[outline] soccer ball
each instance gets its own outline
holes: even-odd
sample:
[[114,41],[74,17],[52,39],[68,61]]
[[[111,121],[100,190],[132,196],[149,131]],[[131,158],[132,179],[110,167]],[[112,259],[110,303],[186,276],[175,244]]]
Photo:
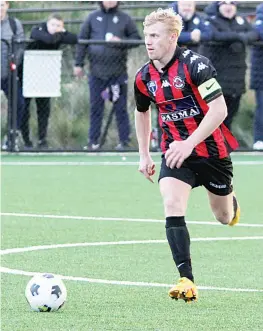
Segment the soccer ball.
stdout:
[[27,300],[32,310],[39,312],[50,312],[59,310],[64,304],[66,300],[67,295],[67,291],[65,286],[61,278],[55,275],[51,274],[42,274],[38,275],[35,275],[28,283],[26,287],[25,294]]

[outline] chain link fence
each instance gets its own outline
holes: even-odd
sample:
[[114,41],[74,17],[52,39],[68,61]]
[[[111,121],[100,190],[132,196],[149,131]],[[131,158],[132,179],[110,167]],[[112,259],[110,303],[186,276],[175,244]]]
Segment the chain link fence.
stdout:
[[[76,78],[73,74],[75,51],[75,46],[63,46],[61,50],[61,57],[52,51],[25,51],[24,65],[17,65],[16,53],[22,44],[25,49],[30,42],[18,40],[9,44],[9,53],[8,99],[1,97],[2,137],[2,149],[12,151],[136,151],[137,147],[134,124],[134,112],[135,104],[133,94],[133,85],[136,72],[148,59],[143,41],[116,42],[96,41],[78,41],[88,46],[92,45],[96,51],[96,55],[87,56],[84,77]],[[249,46],[246,63],[249,69],[244,69],[244,76],[248,90],[242,97],[238,113],[233,122],[233,130],[240,142],[241,148],[250,149],[252,144],[252,123],[255,104],[253,91],[249,90],[250,52]],[[157,111],[153,106],[152,121],[153,128],[151,146],[153,150],[158,150],[160,135],[157,127]],[[23,91],[24,109],[21,105],[21,96],[17,91]],[[212,47],[213,42],[205,46]],[[230,76],[225,78],[232,80]],[[120,47],[122,51],[120,56]]]

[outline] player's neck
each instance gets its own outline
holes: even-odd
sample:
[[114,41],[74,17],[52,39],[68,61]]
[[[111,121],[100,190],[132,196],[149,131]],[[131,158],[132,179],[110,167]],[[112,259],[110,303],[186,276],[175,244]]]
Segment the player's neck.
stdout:
[[153,61],[154,65],[159,72],[162,72],[162,68],[164,68],[172,59],[174,55],[176,49],[174,49],[172,50],[165,55],[159,60],[155,60]]

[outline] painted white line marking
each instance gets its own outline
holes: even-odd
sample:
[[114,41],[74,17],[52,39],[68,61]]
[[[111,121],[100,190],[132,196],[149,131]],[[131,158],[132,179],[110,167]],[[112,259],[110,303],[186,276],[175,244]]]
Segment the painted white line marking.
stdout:
[[[69,162],[61,161],[48,161],[44,162],[36,161],[4,161],[0,163],[3,166],[138,166],[140,162],[136,161],[124,161],[126,162],[120,161],[67,161]],[[235,165],[253,165],[251,166],[263,165],[263,161],[233,161],[234,166]],[[156,165],[160,165],[161,161],[156,161],[155,163]]]
[[[32,218],[36,218],[59,219],[82,220],[94,221],[92,220],[99,221],[115,221],[134,222],[138,222],[159,223],[164,223],[164,220],[152,219],[147,219],[125,218],[121,218],[103,217],[83,216],[61,215],[36,214],[18,213],[0,213],[1,216],[19,217]],[[188,224],[203,225],[222,226],[222,224],[218,222],[213,222],[193,221],[186,221],[187,223]],[[242,227],[254,227],[259,228],[263,227],[263,224],[255,224],[239,223],[235,226]]]
[[[1,165],[6,166],[134,166],[139,165],[139,162],[128,162],[119,161],[121,162],[109,161],[88,161],[90,162],[82,161],[70,161],[66,162],[56,161],[51,161],[41,162],[36,161],[28,162],[29,161],[24,162],[19,161],[17,162],[1,162]],[[159,160],[156,164],[160,164]]]
[[[167,240],[133,240],[129,241],[105,242],[89,242],[79,243],[57,244],[44,245],[15,248],[0,250],[0,255],[5,255],[21,253],[33,251],[53,249],[62,248],[82,247],[95,246],[102,246],[123,245],[146,244],[152,244],[167,243]],[[238,240],[236,241],[243,240],[263,240],[263,236],[253,236],[249,237],[214,237],[196,238],[192,238],[190,242],[213,241],[227,241]]]
[[[62,275],[57,275],[60,277],[64,280],[84,282],[104,284],[115,285],[135,286],[150,287],[163,287],[167,288],[175,285],[173,284],[151,283],[145,282],[118,281],[114,280],[94,279],[92,278],[80,277],[66,276]],[[203,290],[225,291],[234,292],[263,292],[263,290],[255,289],[232,288],[217,287],[203,286],[198,286],[198,289]],[[21,270],[5,268],[6,267],[1,267],[0,272],[3,273],[18,275],[27,276],[33,276],[37,274],[41,274],[42,273],[34,272],[30,272]]]
[[[73,156],[78,156],[76,157],[83,156],[87,158],[88,158],[92,156],[100,157],[111,156],[109,157],[124,156],[138,156],[138,151],[120,152],[88,152],[90,153],[77,151],[75,152],[52,152],[52,154],[49,152],[23,152],[22,154],[23,158],[25,156],[30,157],[35,156],[33,157],[40,156],[58,156],[64,158],[62,157]],[[230,155],[234,158],[240,156],[263,156],[263,152],[261,151],[235,151]],[[153,156],[161,156],[163,152],[151,152],[152,157]],[[3,150],[2,155],[7,155],[11,154],[8,152],[4,152]],[[19,156],[19,153],[15,154]]]
[[[1,255],[13,254],[17,253],[40,250],[47,249],[59,248],[72,247],[95,246],[116,245],[139,244],[145,244],[166,243],[166,240],[144,240],[140,241],[130,241],[108,242],[81,243],[50,245],[49,245],[7,249],[1,251]],[[78,277],[59,275],[62,279],[66,280],[87,282],[94,283],[107,284],[116,285],[135,286],[158,287],[170,287],[174,285],[172,284],[151,283],[145,282],[137,282],[125,281],[109,280],[88,278],[82,277]],[[255,289],[251,289],[229,288],[218,287],[198,286],[199,289],[204,290],[228,291],[235,292],[263,292],[263,290]],[[190,241],[202,241],[243,240],[252,240],[263,239],[263,237],[221,237],[217,238],[194,238]],[[7,268],[5,267],[1,267],[0,270],[1,273],[15,274],[18,275],[31,276],[41,273],[35,272],[29,272],[21,270]]]

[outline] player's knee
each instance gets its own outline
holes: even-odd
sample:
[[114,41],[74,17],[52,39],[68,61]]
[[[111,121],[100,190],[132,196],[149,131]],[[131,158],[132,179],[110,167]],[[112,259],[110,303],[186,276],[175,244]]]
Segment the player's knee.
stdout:
[[229,222],[230,222],[232,218],[232,214],[228,211],[220,210],[216,210],[218,211],[214,211],[215,218],[221,223],[225,225],[229,224]]
[[164,205],[164,207],[167,215],[184,215],[185,211],[184,204],[181,197],[167,197],[163,199]]

